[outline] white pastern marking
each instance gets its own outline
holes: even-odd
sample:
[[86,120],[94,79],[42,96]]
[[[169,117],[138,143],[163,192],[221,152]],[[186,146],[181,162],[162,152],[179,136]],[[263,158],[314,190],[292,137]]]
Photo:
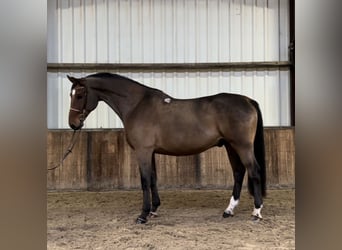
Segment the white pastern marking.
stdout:
[[164,101],[166,103],[170,103],[171,102],[171,98],[165,98]]
[[261,207],[257,209],[258,208],[254,208],[252,215],[262,219],[261,210],[263,206],[262,204]]
[[238,205],[239,201],[240,200],[235,200],[233,196],[232,196],[230,200],[230,202],[228,206],[225,211],[225,212],[230,214],[233,215],[234,215],[234,211],[233,213],[234,208]]

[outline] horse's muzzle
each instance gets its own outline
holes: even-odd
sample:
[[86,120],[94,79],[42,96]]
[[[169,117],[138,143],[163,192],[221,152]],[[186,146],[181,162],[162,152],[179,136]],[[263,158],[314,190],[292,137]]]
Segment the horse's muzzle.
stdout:
[[82,128],[84,124],[83,125],[83,121],[80,121],[78,125],[72,124],[74,123],[69,123],[69,126],[74,130],[78,130]]

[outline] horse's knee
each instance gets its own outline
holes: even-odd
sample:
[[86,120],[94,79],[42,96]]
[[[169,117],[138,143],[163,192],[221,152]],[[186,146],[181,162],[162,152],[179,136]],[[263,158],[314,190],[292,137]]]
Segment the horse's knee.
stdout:
[[151,185],[151,173],[148,168],[141,168],[140,171],[141,182],[141,186],[143,190],[150,189]]
[[144,191],[145,190],[149,189],[150,185],[148,180],[144,178],[141,178],[141,187]]

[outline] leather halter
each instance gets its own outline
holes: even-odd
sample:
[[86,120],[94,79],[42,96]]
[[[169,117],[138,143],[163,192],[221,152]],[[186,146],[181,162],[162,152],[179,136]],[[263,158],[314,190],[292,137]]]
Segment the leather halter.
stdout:
[[[83,110],[77,109],[72,107],[71,106],[69,110],[72,111],[73,111],[77,112],[81,114],[85,114],[86,110],[85,111],[85,107],[87,103],[86,100],[84,104]],[[82,87],[77,87],[72,90],[82,89],[84,88],[86,89],[85,87],[81,86]],[[85,92],[85,97],[87,94],[87,92]]]
[[78,109],[72,108],[71,106],[70,110],[73,111],[81,113],[82,113],[84,112]]

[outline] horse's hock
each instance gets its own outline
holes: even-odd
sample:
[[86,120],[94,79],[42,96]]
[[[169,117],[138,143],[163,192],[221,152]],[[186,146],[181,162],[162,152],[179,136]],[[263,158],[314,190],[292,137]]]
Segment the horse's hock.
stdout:
[[[62,166],[54,171],[48,171],[47,186],[49,190],[100,190],[123,189],[141,189],[138,164],[134,154],[127,143],[123,129],[107,129],[103,130],[82,130],[72,153],[64,162]],[[180,157],[161,155],[157,155],[156,160],[158,180],[159,189],[168,188],[232,188],[234,183],[230,164],[224,147],[214,147],[198,155]],[[264,132],[266,153],[267,185],[271,187],[295,187],[295,161],[294,128],[265,128]],[[72,136],[72,131],[66,130],[48,130],[47,152],[48,168],[59,161]],[[246,185],[246,179],[243,184]]]

